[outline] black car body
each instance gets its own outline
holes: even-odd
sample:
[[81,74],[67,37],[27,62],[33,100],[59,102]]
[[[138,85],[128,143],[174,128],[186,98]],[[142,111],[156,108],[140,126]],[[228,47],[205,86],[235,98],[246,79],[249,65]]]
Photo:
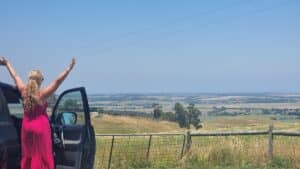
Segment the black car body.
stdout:
[[[50,122],[52,129],[53,151],[56,169],[92,169],[95,155],[95,136],[93,127],[90,120],[90,112],[86,92],[84,87],[80,87],[65,91],[59,96],[53,109],[52,113],[48,113]],[[0,169],[4,168],[11,169],[20,169],[21,151],[21,145],[20,141],[22,119],[23,115],[23,110],[21,98],[19,91],[14,86],[0,82]]]

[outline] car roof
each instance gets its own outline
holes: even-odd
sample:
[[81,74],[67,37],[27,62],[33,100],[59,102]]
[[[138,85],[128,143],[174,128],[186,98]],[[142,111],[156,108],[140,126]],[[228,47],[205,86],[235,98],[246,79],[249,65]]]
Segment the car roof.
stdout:
[[20,99],[21,97],[20,93],[16,87],[16,86],[11,85],[6,83],[0,82],[0,87],[7,102],[10,103],[20,103]]
[[0,87],[3,88],[4,87],[5,88],[16,89],[16,86],[14,86],[10,84],[2,82],[0,82]]

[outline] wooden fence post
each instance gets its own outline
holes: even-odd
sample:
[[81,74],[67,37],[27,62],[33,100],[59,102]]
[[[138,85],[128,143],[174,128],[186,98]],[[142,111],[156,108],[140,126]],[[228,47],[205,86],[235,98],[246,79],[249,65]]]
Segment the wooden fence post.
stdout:
[[269,145],[268,152],[270,160],[273,160],[273,128],[274,128],[272,123],[269,127]]
[[150,151],[151,144],[152,140],[152,135],[150,135],[148,144],[147,155],[147,161],[149,159]]
[[111,145],[110,153],[108,165],[108,169],[110,169],[112,157],[112,155],[114,144],[115,137],[113,134]]
[[192,139],[190,129],[187,133],[186,137],[186,141],[185,152],[186,153],[190,150],[192,143]]
[[183,141],[181,153],[180,158],[181,160],[183,158],[184,152],[186,141],[186,135],[183,135]]

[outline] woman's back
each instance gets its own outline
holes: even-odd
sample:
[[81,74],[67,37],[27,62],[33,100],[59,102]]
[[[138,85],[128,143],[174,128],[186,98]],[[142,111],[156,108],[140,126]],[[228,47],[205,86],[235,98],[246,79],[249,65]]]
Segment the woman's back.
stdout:
[[52,153],[51,134],[51,129],[49,123],[49,121],[46,110],[47,110],[47,102],[45,101],[36,100],[36,103],[31,106],[24,106],[24,115],[22,123],[21,133],[22,151],[22,156],[21,169],[33,169],[37,168],[46,169],[54,169],[54,162]]
[[[28,118],[35,118],[40,115],[47,115],[47,109],[48,105],[47,101],[43,100],[40,100],[40,91],[39,91],[33,102],[30,106],[23,105],[24,109],[24,116]],[[24,89],[21,93],[23,98],[26,96],[26,92]],[[24,103],[24,98],[23,101]]]

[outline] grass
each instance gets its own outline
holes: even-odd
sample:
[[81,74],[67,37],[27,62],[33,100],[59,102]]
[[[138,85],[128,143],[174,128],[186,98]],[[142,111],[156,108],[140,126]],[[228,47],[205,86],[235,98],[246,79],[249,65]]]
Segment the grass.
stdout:
[[[114,145],[112,153],[113,157],[112,160],[112,167],[117,169],[122,168],[126,168],[127,166],[136,165],[140,162],[148,161],[155,162],[159,161],[166,162],[172,162],[175,160],[180,159],[181,153],[184,137],[182,136],[152,136],[151,141],[151,146],[149,150],[149,158],[147,159],[149,139],[149,136],[140,136],[136,137],[114,137]],[[96,166],[99,168],[104,168],[108,166],[110,151],[111,147],[112,137],[107,136],[103,137],[97,137],[97,149]]]
[[140,117],[119,116],[103,115],[102,116],[92,119],[92,123],[95,129],[96,133],[149,133],[149,132],[153,133],[174,132],[183,132],[184,130],[180,128],[179,127],[176,123],[165,121],[160,121],[152,119],[148,119]]
[[[112,154],[112,158],[111,169],[199,169],[203,168],[208,169],[296,169],[300,168],[300,138],[275,136],[274,139],[274,159],[270,161],[268,155],[268,136],[238,136],[216,137],[199,137],[193,138],[192,146],[190,151],[186,153],[183,159],[180,158],[183,141],[183,137],[179,136],[161,137],[153,137],[148,160],[147,157],[147,149],[149,141],[149,137],[145,136],[139,137],[116,137]],[[111,116],[105,115],[101,117],[93,119],[93,123],[97,133],[121,133],[174,132],[186,132],[179,128],[176,123],[132,117]],[[236,117],[227,117],[210,119],[204,123],[204,128],[199,131],[215,131],[238,130],[257,130],[262,129],[267,130],[270,123],[274,124],[276,129],[281,129],[293,131],[299,131],[300,121],[286,122],[274,121],[266,116],[238,116]],[[101,169],[107,168],[112,137],[97,137],[97,154],[95,168]]]
[[[119,116],[104,115],[92,119],[92,123],[95,129],[96,133],[160,133],[169,132],[167,133],[185,132],[185,130],[179,127],[177,123],[165,121],[156,120],[145,118],[139,117]],[[203,128],[198,131],[221,131],[244,130],[268,130],[270,124],[274,124],[276,130],[295,131],[300,131],[300,120],[287,121],[283,121],[271,120],[270,116],[265,116],[250,115],[246,116],[237,116],[231,117],[225,116],[210,118],[206,120],[203,124]]]
[[204,124],[204,128],[200,130],[203,131],[217,131],[248,130],[268,130],[270,124],[273,124],[276,128],[276,130],[295,131],[300,131],[300,120],[286,121],[271,120],[270,116],[256,115],[249,115],[247,116],[238,116],[230,117],[226,116],[214,117],[206,120]]
[[290,137],[274,137],[274,153],[275,157],[272,163],[270,163],[268,152],[268,136],[229,136],[227,137],[211,137],[197,138],[193,140],[193,145],[191,153],[191,156],[195,156],[205,165],[209,168],[213,168],[217,166],[223,166],[239,168],[243,168],[246,166],[255,166],[261,168],[271,168],[275,166],[280,168],[281,165],[283,169],[284,168],[299,168],[300,160],[300,143],[299,145],[300,138]]

